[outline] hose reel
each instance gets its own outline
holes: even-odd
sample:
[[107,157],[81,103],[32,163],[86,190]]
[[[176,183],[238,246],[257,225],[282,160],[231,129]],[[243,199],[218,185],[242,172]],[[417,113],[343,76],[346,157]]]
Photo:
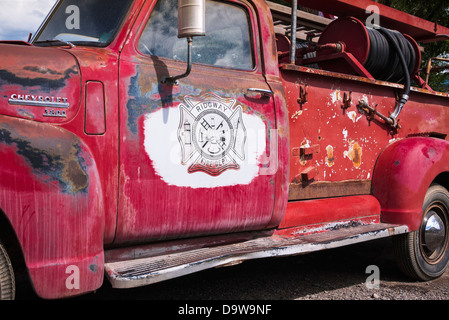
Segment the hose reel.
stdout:
[[[317,44],[321,45],[340,42],[345,44],[345,51],[352,54],[357,61],[364,66],[367,71],[377,80],[394,82],[403,84],[406,82],[405,75],[396,47],[399,47],[406,62],[409,75],[412,78],[418,71],[421,59],[421,55],[418,44],[410,37],[399,32],[383,28],[376,29],[365,26],[362,22],[355,18],[351,17],[342,17],[330,23],[323,32]],[[341,72],[341,68],[334,63],[323,61],[319,65],[325,70]]]
[[[323,32],[319,40],[318,45],[324,45],[330,43],[343,43],[346,52],[351,54],[366,70],[374,79],[404,84],[404,90],[402,95],[397,101],[393,112],[387,117],[376,112],[390,127],[398,128],[398,117],[402,109],[409,99],[410,87],[411,78],[415,76],[418,72],[421,60],[421,54],[418,45],[414,39],[407,35],[400,34],[400,32],[380,27],[376,28],[366,27],[362,22],[352,17],[344,17],[336,20],[329,24]],[[326,70],[340,72],[341,66],[330,60],[323,59],[319,64],[321,68]],[[362,101],[358,103],[365,104],[367,102]],[[365,105],[365,109],[370,107]]]

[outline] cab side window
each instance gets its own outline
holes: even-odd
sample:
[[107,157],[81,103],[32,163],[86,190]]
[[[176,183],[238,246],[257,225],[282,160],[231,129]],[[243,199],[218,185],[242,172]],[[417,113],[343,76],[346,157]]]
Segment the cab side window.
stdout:
[[[252,70],[254,66],[253,50],[252,46],[250,22],[249,16],[245,8],[238,5],[209,0],[211,1],[206,1],[206,36],[193,38],[192,61],[198,63],[243,70]],[[138,44],[139,51],[144,54],[159,57],[186,61],[187,51],[187,44],[186,39],[178,39],[177,34],[177,1],[159,0],[155,7],[143,32]]]

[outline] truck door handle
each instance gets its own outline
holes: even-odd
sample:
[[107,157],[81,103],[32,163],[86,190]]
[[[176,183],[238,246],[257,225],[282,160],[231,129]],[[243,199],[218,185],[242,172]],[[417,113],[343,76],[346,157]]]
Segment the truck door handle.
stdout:
[[272,96],[273,94],[274,93],[270,90],[257,88],[248,88],[245,94],[246,97],[255,99],[268,98]]

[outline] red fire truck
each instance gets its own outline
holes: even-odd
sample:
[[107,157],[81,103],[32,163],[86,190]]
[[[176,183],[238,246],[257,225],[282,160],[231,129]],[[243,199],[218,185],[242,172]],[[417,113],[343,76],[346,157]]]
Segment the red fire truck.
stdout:
[[299,10],[296,0],[289,7],[262,0],[158,0],[59,0],[37,32],[27,42],[1,41],[0,50],[0,294],[3,299],[14,298],[16,273],[26,272],[37,295],[48,300],[79,295],[99,289],[106,277],[116,289],[145,285],[219,266],[231,265],[245,260],[301,254],[384,237],[392,237],[400,268],[409,276],[424,281],[435,279],[445,272],[449,261],[449,141],[449,94],[434,91],[428,84],[421,68],[422,43],[447,39],[449,29],[371,1],[339,0],[301,1],[301,6],[315,10]]

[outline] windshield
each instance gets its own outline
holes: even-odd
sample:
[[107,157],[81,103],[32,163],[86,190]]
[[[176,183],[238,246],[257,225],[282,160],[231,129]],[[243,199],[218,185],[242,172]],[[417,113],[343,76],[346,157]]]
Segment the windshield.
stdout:
[[62,42],[68,42],[80,45],[88,45],[105,46],[109,44],[115,35],[133,0],[61,0],[55,8],[39,32],[34,40],[34,44],[41,44],[46,45],[59,44]]

